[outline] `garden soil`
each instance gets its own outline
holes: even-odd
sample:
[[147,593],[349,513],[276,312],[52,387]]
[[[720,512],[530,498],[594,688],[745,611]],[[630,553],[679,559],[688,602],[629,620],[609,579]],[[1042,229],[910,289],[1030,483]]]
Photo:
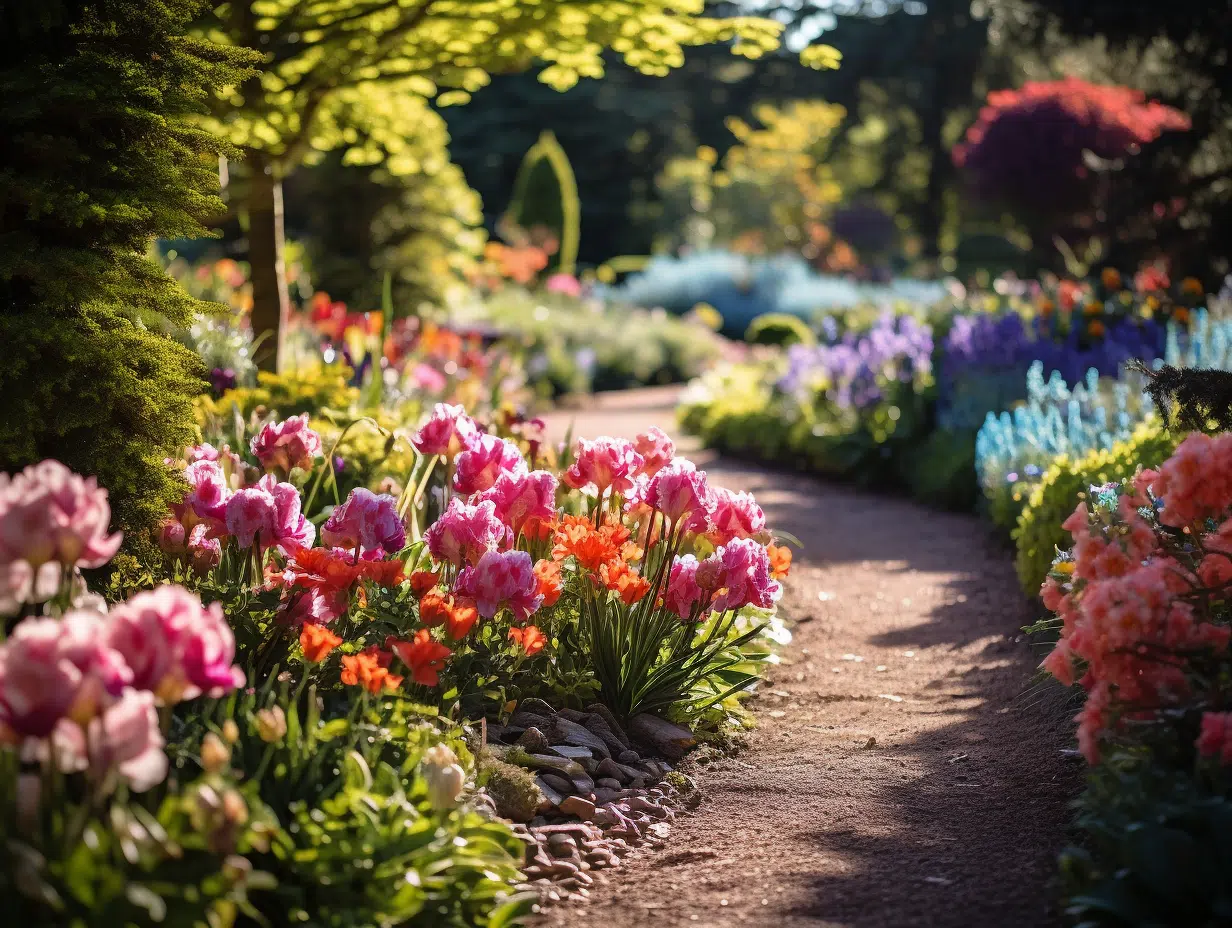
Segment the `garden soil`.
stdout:
[[[906,500],[877,496],[696,451],[685,442],[681,446],[718,484],[755,493],[771,524],[802,539],[782,605],[795,634],[779,665],[751,703],[758,721],[745,751],[690,770],[705,796],[699,808],[678,818],[663,849],[638,852],[620,870],[598,874],[589,902],[552,908],[536,922],[544,928],[623,928],[629,926],[936,928],[1012,928],[1058,924],[1055,854],[1065,842],[1070,800],[1079,788],[1083,769],[1071,751],[1073,706],[1062,689],[1036,676],[1040,651],[1019,633],[1031,617],[1005,548],[973,517],[935,512]],[[654,424],[674,435],[674,389],[653,389],[608,395],[590,406],[552,415],[548,431],[558,440],[572,421],[575,435],[628,435]]]

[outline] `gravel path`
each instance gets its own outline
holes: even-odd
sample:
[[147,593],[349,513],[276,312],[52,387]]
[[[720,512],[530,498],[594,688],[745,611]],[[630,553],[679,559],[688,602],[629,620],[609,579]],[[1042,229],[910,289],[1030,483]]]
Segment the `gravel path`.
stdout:
[[[719,484],[755,493],[772,524],[802,539],[783,605],[796,639],[753,704],[759,721],[748,751],[696,772],[706,799],[698,811],[679,820],[664,850],[642,854],[598,882],[588,904],[556,908],[538,921],[544,928],[618,928],[647,925],[900,928],[1012,928],[1055,924],[1055,854],[1063,841],[1068,801],[1078,787],[1082,769],[1061,752],[1070,745],[1072,711],[1060,690],[1033,676],[1039,656],[1017,631],[1029,618],[1008,558],[974,518],[933,512],[904,500],[872,496],[794,475],[776,473],[698,452],[690,454]],[[672,432],[675,391],[669,388],[609,395],[592,407],[553,414],[548,427],[558,438],[573,420],[576,435],[630,435],[653,423]]]

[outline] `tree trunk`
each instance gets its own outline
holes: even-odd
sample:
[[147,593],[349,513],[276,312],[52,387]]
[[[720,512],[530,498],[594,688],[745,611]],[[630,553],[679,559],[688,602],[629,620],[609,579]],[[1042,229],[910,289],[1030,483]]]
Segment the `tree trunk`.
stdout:
[[247,206],[248,216],[248,252],[253,299],[251,319],[254,338],[259,340],[254,359],[260,371],[278,372],[284,353],[284,344],[290,306],[284,255],[285,236],[282,186],[265,157],[252,152],[247,160],[251,175]]

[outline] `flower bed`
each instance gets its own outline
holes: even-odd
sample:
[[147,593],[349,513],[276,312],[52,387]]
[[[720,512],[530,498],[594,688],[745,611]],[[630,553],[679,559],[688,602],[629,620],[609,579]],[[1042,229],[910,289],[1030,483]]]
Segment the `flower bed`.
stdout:
[[391,432],[390,444],[406,444],[405,471],[379,475],[393,494],[341,483],[335,458],[346,460],[349,436],[324,442],[305,415],[260,421],[243,443],[199,443],[172,465],[187,489],[158,532],[162,558],[105,572],[122,539],[108,533],[107,493],[51,460],[0,481],[0,607],[7,633],[0,647],[0,776],[5,782],[2,910],[13,924],[97,924],[244,919],[327,924],[499,925],[544,899],[585,892],[588,868],[615,865],[633,844],[661,839],[674,802],[691,788],[670,766],[694,743],[739,722],[738,697],[755,684],[781,628],[773,614],[791,555],[776,546],[754,499],[715,487],[655,429],[631,441],[601,438],[556,451],[522,430],[483,425],[455,406],[438,405],[415,432]]

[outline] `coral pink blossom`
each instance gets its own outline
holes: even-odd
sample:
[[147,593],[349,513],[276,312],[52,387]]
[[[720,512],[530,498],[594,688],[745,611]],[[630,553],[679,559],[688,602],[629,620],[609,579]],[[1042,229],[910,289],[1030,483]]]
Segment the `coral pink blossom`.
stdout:
[[277,534],[279,515],[277,502],[268,490],[258,486],[237,491],[228,499],[225,509],[225,525],[227,532],[233,535],[241,548],[250,548],[259,537],[262,547],[268,546]]
[[617,493],[625,493],[633,487],[633,480],[645,462],[631,441],[603,436],[593,440],[579,439],[575,447],[575,462],[565,473],[563,478],[565,483],[575,489],[586,489],[601,496],[609,489]]
[[697,611],[696,606],[706,604],[706,592],[698,585],[697,578],[698,560],[692,555],[685,555],[675,558],[670,572],[664,597],[664,606],[683,620],[700,618],[702,613]]
[[534,572],[534,564],[530,555],[523,551],[487,551],[475,566],[464,569],[457,581],[456,594],[474,599],[480,614],[486,618],[493,618],[503,607],[507,607],[516,619],[524,620],[538,610],[544,598],[538,592],[538,579]]
[[397,512],[395,498],[386,494],[375,494],[361,486],[352,490],[346,501],[335,508],[322,528],[321,537],[326,544],[352,550],[358,547],[367,552],[382,551],[389,554],[399,551],[406,545],[405,527]]
[[0,734],[6,731],[22,736],[44,738],[51,734],[60,720],[73,715],[84,720],[94,714],[107,696],[117,695],[132,677],[122,657],[106,641],[103,617],[98,612],[70,612],[62,619],[30,618],[20,622],[0,649]]
[[309,418],[307,413],[287,418],[282,422],[268,422],[251,441],[250,450],[267,471],[278,470],[288,474],[292,469],[312,470],[314,459],[322,453],[322,444],[319,434],[309,427]]
[[225,521],[227,504],[231,494],[231,489],[222,467],[214,461],[200,460],[189,465],[184,472],[184,477],[190,488],[184,500],[185,509],[180,518],[188,528],[200,520],[220,524]]
[[750,538],[763,535],[766,528],[766,516],[751,494],[744,492],[737,493],[722,487],[711,488],[714,505],[713,511],[709,518],[710,528],[706,535],[713,543],[720,545],[737,538]]
[[1150,485],[1151,492],[1165,500],[1159,518],[1166,526],[1183,527],[1203,519],[1222,516],[1232,505],[1232,432],[1213,437],[1200,433],[1193,433],[1182,442],[1173,455],[1159,468],[1157,476]]
[[439,455],[450,459],[471,447],[480,436],[481,431],[473,419],[466,414],[462,406],[437,403],[427,420],[411,439],[416,450],[422,455]]
[[513,442],[488,434],[482,434],[477,437],[468,449],[459,454],[456,461],[453,488],[459,493],[467,495],[484,491],[493,486],[503,472],[516,476],[527,473],[527,465],[519,449]]
[[282,553],[288,556],[301,547],[311,547],[316,535],[315,526],[301,513],[301,499],[298,489],[290,483],[278,481],[274,475],[268,474],[258,482],[258,488],[267,492],[274,499],[276,510],[273,531],[269,536],[262,535],[263,547],[277,546]]
[[167,704],[204,694],[217,696],[243,685],[243,672],[233,666],[235,651],[234,637],[217,602],[205,608],[197,596],[181,587],[166,584],[152,591],[138,594],[124,604],[113,609],[108,618],[107,643],[122,655],[133,674],[132,686],[152,692]]
[[1232,712],[1207,712],[1202,715],[1200,734],[1196,742],[1196,748],[1202,756],[1217,758],[1222,765],[1232,765]]
[[644,432],[635,437],[634,450],[643,457],[641,472],[649,476],[653,476],[673,459],[675,454],[675,446],[673,442],[664,431],[657,427],[652,426]]
[[557,478],[547,471],[540,470],[522,474],[502,473],[493,486],[473,497],[472,502],[487,500],[493,501],[497,517],[516,534],[520,533],[528,520],[533,518],[548,521],[556,517],[555,500],[557,488]]
[[447,562],[457,566],[477,563],[484,553],[502,546],[506,542],[509,530],[496,513],[496,504],[490,499],[481,500],[472,506],[454,496],[444,514],[426,531],[424,538],[433,557],[439,562]]
[[111,515],[106,489],[99,487],[95,478],[79,476],[57,461],[45,460],[11,476],[0,474],[0,565],[25,560],[34,570],[51,560],[67,566],[98,567],[108,562],[120,547],[121,535],[107,533]]

